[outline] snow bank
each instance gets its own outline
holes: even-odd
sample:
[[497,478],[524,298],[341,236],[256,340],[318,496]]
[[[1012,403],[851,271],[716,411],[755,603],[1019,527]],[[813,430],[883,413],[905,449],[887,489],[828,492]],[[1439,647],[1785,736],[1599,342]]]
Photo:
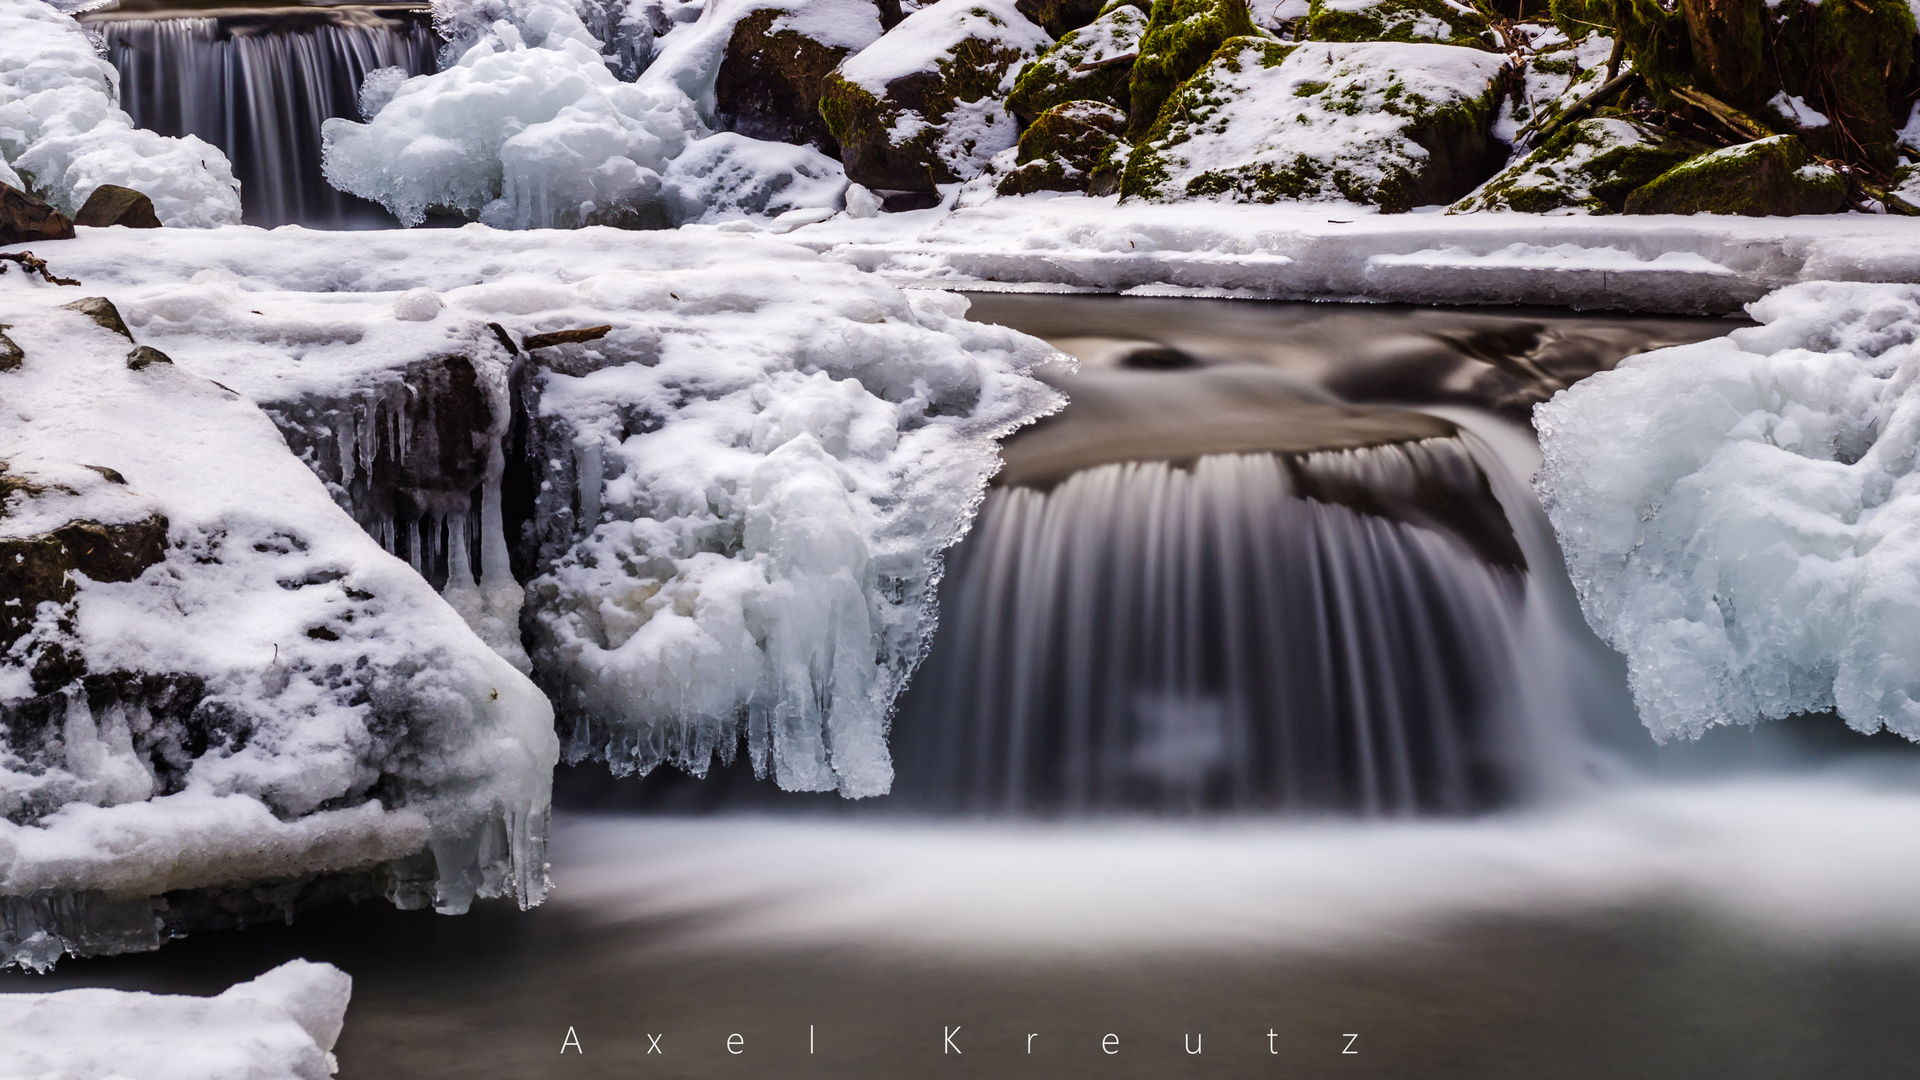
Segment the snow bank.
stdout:
[[[909,293],[760,234],[697,226],[666,234],[592,228],[564,234],[506,233],[479,227],[371,235],[232,229],[215,233],[91,232],[63,247],[57,268],[117,297],[136,333],[190,368],[263,403],[342,503],[392,543],[416,526],[358,500],[379,494],[365,479],[415,468],[382,464],[405,415],[382,403],[406,399],[424,360],[463,356],[491,407],[480,437],[517,464],[524,515],[500,526],[501,469],[473,471],[448,491],[480,514],[446,516],[479,532],[467,578],[448,571],[448,589],[479,589],[454,605],[496,626],[528,628],[533,662],[561,714],[569,758],[602,757],[622,771],[670,761],[700,773],[716,753],[729,760],[743,735],[756,767],[786,787],[864,795],[887,791],[886,715],[930,631],[940,552],[961,533],[996,463],[996,439],[1059,402],[1024,370],[1054,354],[1035,339],[961,319],[967,302],[945,293]],[[489,323],[517,342],[550,331],[607,325],[604,338],[511,356]],[[506,565],[511,547],[527,583],[525,615]],[[520,403],[519,434],[508,433],[508,393]],[[445,306],[436,309],[411,293],[424,287]]]
[[[597,224],[645,228],[840,205],[846,182],[838,162],[809,148],[754,141],[714,131],[713,82],[735,23],[749,12],[778,4],[741,0],[708,5],[694,22],[679,24],[662,7],[657,20],[629,5],[587,5],[585,10],[613,41],[613,58],[567,0],[492,0],[439,4],[435,23],[450,44],[443,71],[406,80],[364,124],[338,117],[323,124],[325,172],[333,186],[379,202],[408,226],[421,224],[430,212],[454,213],[500,228],[568,228]],[[844,36],[848,31],[836,23],[826,29]],[[632,78],[622,82],[608,64]]]
[[1588,621],[1628,659],[1636,703],[1655,738],[1697,737],[1709,727],[1832,709],[1863,733],[1887,728],[1920,742],[1920,474],[1913,469],[1920,439],[1920,294],[1917,286],[1810,283],[1777,292],[1749,308],[1764,325],[1717,340],[1642,354],[1558,394],[1535,412],[1546,461],[1536,483],[1562,543]]
[[[141,899],[188,890],[236,895],[235,911],[293,904],[298,888],[247,899],[256,884],[349,873],[403,905],[462,911],[477,893],[537,903],[545,890],[543,844],[555,742],[549,704],[524,676],[486,647],[424,580],[356,527],[254,402],[166,357],[167,337],[138,331],[136,348],[105,301],[63,306],[114,287],[89,267],[90,289],[61,288],[10,275],[0,282],[0,324],[23,358],[0,373],[0,461],[5,463],[0,549],[12,557],[0,637],[0,959],[41,967],[66,952],[155,948],[169,931],[169,902]],[[267,333],[303,354],[328,332],[357,337],[353,325],[292,311]],[[154,229],[158,242],[135,257],[170,266],[169,238],[236,235]],[[127,306],[136,326],[167,321],[152,308]],[[82,256],[87,240],[65,241],[60,255]],[[183,313],[189,298],[175,295],[160,311]],[[105,893],[115,904],[60,900]]]
[[[114,68],[98,55],[81,25],[39,0],[0,0],[0,157],[29,182],[34,191],[64,213],[72,215],[98,186],[112,183],[148,194],[163,225],[203,228],[240,221],[240,188],[222,151],[196,137],[169,138],[137,128],[116,103],[118,84]],[[8,182],[9,170],[0,165],[0,182]]]
[[97,989],[77,989],[42,994],[0,993],[0,1080],[308,1080],[324,1080],[338,1069],[331,1051],[343,1026],[353,980],[332,965],[294,960],[210,998]]

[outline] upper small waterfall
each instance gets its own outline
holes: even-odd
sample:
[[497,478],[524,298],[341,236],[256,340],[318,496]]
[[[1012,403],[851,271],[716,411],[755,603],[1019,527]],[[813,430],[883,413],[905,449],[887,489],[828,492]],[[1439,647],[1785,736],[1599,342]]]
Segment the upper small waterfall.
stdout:
[[411,75],[433,71],[437,42],[419,8],[355,7],[234,9],[182,13],[110,12],[87,17],[104,35],[109,58],[121,76],[121,104],[137,125],[168,135],[196,134],[226,151],[241,182],[245,222],[265,226],[293,223],[332,229],[391,222],[376,205],[332,189],[321,173],[321,123],[331,116],[358,117],[358,92],[368,72],[398,66]]

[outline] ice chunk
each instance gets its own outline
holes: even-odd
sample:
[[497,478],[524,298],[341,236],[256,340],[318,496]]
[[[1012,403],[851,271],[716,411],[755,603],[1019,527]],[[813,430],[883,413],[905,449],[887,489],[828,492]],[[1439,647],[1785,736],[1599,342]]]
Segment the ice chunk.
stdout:
[[324,1080],[338,1069],[331,1051],[343,1026],[353,980],[332,965],[296,959],[211,998],[98,989],[76,989],[43,994],[21,993],[0,994],[0,1066],[8,1077],[51,1077],[101,1080]]
[[1536,482],[1562,544],[1587,618],[1604,639],[1626,655],[1641,716],[1656,738],[1697,737],[1709,727],[1833,709],[1858,731],[1891,730],[1920,741],[1920,474],[1914,470],[1920,423],[1920,286],[1808,283],[1781,290],[1749,307],[1762,326],[1721,339],[1647,353],[1565,390],[1535,411],[1546,462]]
[[118,83],[114,68],[98,55],[81,25],[40,0],[0,0],[0,155],[30,188],[62,212],[72,216],[99,185],[116,184],[148,195],[163,226],[207,227],[241,220],[240,188],[222,151],[194,136],[171,138],[137,128],[116,104]]

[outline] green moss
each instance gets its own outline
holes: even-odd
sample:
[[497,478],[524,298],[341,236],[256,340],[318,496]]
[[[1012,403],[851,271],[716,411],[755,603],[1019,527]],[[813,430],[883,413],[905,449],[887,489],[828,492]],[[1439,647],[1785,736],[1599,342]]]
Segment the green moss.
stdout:
[[1603,116],[1570,124],[1546,143],[1507,167],[1449,210],[1453,213],[1499,210],[1539,213],[1578,211],[1596,214],[1618,213],[1631,192],[1708,148],[1672,138],[1636,121]]
[[1151,130],[1163,107],[1179,85],[1199,71],[1229,39],[1256,34],[1245,0],[1156,0],[1130,76],[1130,134],[1137,136]]
[[1549,11],[1552,21],[1568,38],[1577,41],[1592,33],[1611,34],[1614,25],[1611,0],[1550,0]]
[[1913,13],[1904,0],[1861,0],[1857,3],[1782,4],[1785,14],[1778,37],[1779,80],[1787,92],[1816,105],[1830,119],[1827,127],[1799,133],[1819,152],[1830,157],[1860,162],[1883,174],[1894,168],[1898,157],[1896,129],[1904,124],[1906,99],[1915,88],[1916,33]]
[[1476,12],[1462,12],[1440,0],[1378,0],[1357,10],[1345,5],[1336,9],[1322,0],[1313,0],[1310,9],[1307,35],[1310,40],[1358,42],[1367,41],[1436,42],[1491,50],[1495,48],[1486,17]]
[[1637,214],[1667,213],[1682,214],[1702,213],[1753,216],[1835,213],[1845,205],[1847,183],[1836,171],[1815,163],[1797,136],[1781,135],[1692,157],[1630,194],[1625,201],[1625,212]]
[[[1103,15],[1092,24],[1064,36],[1046,53],[1024,68],[1007,100],[1008,108],[1026,124],[1049,109],[1073,100],[1100,101],[1125,111],[1129,104],[1132,61],[1123,57],[1137,50],[1148,20],[1137,8],[1124,5]],[[1108,61],[1084,71],[1081,67],[1100,57]]]

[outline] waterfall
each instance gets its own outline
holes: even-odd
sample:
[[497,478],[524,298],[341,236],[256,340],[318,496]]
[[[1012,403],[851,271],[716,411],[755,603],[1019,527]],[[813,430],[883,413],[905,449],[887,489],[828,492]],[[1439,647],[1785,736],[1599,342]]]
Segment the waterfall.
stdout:
[[1463,435],[1401,445],[1301,454],[1213,454],[1182,465],[1159,461],[1115,462],[1077,471],[1051,488],[1004,484],[991,492],[972,534],[951,560],[939,639],[893,729],[903,797],[929,808],[991,811],[1152,809],[1307,810],[1387,815],[1466,812],[1511,802],[1545,785],[1560,739],[1539,730],[1568,720],[1531,693],[1540,661],[1525,569],[1488,559],[1466,533],[1369,511],[1409,503],[1442,473],[1469,474],[1487,491]]
[[112,13],[89,20],[104,34],[108,57],[121,76],[121,104],[138,126],[169,135],[196,134],[226,151],[242,184],[244,221],[265,227],[293,223],[326,229],[392,223],[376,205],[332,189],[321,173],[321,123],[332,116],[358,117],[357,94],[368,71],[397,66],[414,75],[434,70],[435,39],[422,14],[407,8],[336,7],[315,9],[250,10],[164,18],[132,18]]

